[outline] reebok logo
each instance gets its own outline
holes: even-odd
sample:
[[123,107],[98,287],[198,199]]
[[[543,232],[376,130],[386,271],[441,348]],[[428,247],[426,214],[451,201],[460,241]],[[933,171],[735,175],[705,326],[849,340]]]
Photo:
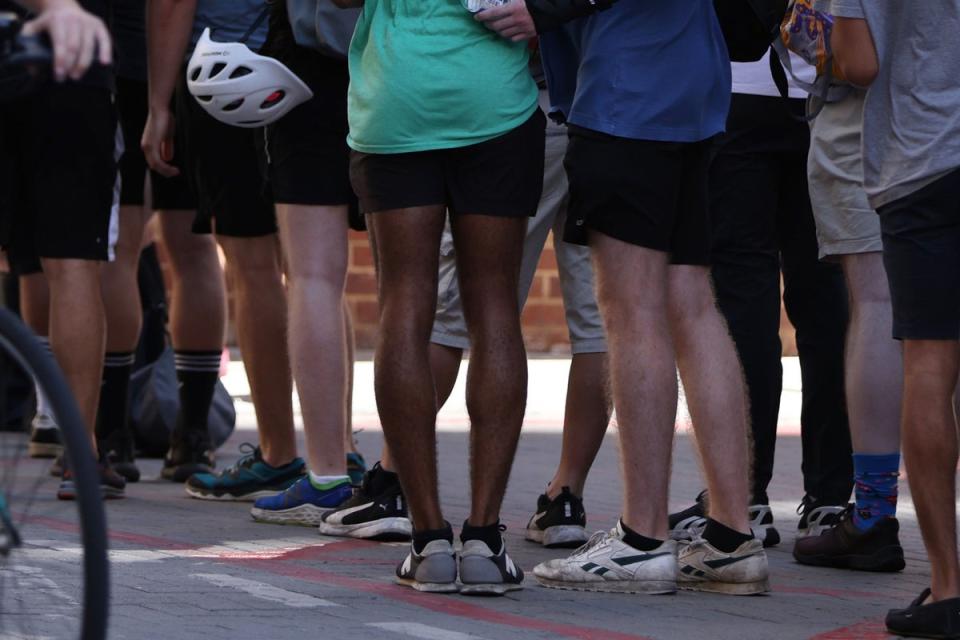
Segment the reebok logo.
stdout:
[[669,552],[662,552],[658,553],[649,553],[615,558],[611,559],[620,566],[624,566],[650,560],[659,557],[673,555]]
[[714,559],[716,560],[708,560],[704,561],[704,564],[711,568],[716,569],[726,566],[728,566],[749,558],[753,556],[745,556],[733,557]]

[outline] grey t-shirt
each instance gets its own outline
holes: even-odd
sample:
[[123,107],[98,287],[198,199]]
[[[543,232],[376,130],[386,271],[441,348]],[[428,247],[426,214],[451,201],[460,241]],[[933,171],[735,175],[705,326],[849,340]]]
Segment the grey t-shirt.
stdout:
[[[196,10],[190,48],[188,54],[192,52],[204,29],[208,27],[211,29],[211,39],[217,42],[237,42],[265,10],[267,6],[262,0],[199,0]],[[246,43],[252,51],[258,51],[264,44],[267,32],[267,21],[263,20],[256,30],[252,33]]]
[[360,9],[340,9],[330,0],[287,0],[287,7],[294,33],[294,38],[298,45],[316,50],[335,57],[346,59],[353,33],[360,14]]
[[874,209],[913,193],[960,166],[960,45],[960,0],[941,0],[937,2],[908,2],[904,0],[833,0],[832,11],[836,17],[866,18],[877,50],[880,69],[879,74],[867,93],[863,121],[864,187]]

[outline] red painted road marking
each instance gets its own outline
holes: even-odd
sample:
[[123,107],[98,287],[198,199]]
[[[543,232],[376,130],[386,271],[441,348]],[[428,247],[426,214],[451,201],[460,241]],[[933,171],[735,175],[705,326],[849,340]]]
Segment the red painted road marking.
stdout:
[[819,634],[810,638],[810,640],[888,640],[891,636],[886,630],[885,624],[881,621],[866,621],[857,624],[837,629]]

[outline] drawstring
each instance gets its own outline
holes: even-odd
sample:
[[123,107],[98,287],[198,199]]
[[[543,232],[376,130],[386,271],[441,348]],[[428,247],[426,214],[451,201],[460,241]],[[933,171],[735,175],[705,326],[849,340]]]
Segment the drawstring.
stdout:
[[267,0],[265,3],[263,8],[254,22],[239,40],[239,42],[245,44],[248,40],[257,30],[268,16],[270,11],[273,0]]

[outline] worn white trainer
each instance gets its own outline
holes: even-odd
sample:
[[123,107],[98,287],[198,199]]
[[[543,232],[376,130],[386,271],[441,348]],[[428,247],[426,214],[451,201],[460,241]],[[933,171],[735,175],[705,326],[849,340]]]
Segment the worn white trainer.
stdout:
[[768,576],[768,562],[761,540],[752,539],[742,544],[733,553],[726,553],[715,548],[701,536],[691,541],[680,543],[678,549],[678,565],[679,569],[678,582],[681,589],[739,595],[752,595],[770,591]]
[[566,558],[551,560],[537,565],[534,569],[534,576],[541,585],[552,588],[587,591],[631,593],[669,594],[677,591],[677,543],[669,539],[652,551],[642,551],[627,545],[623,540],[624,531],[619,523],[609,532],[597,532],[581,547]]

